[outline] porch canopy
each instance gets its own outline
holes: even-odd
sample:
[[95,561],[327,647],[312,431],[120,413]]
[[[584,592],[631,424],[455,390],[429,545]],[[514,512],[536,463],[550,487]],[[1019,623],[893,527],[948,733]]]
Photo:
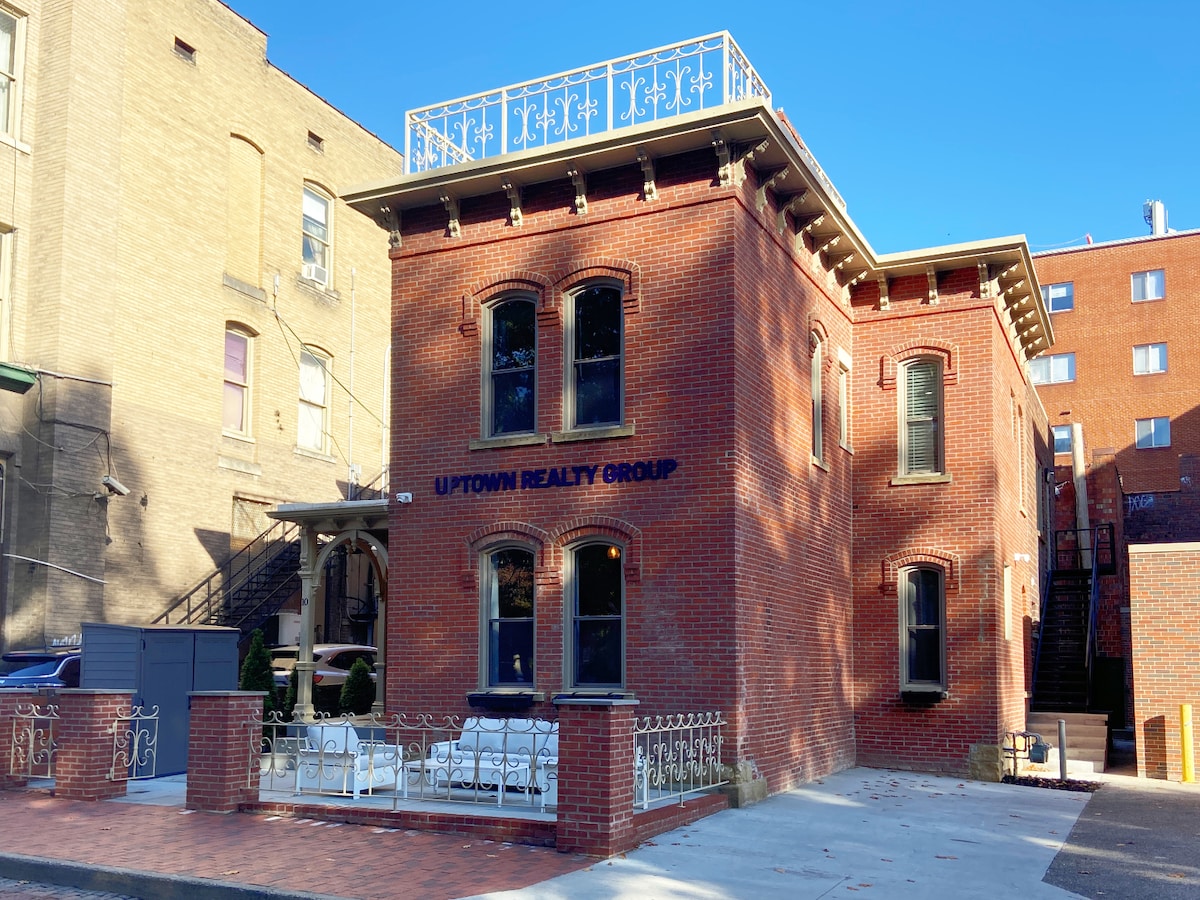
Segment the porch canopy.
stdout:
[[376,627],[376,641],[379,652],[376,668],[378,688],[372,712],[382,712],[386,669],[387,499],[364,500],[282,504],[265,514],[273,519],[295,523],[300,527],[301,549],[299,567],[301,586],[301,620],[298,658],[296,668],[298,675],[297,702],[293,714],[296,721],[314,722],[313,688],[314,599],[326,561],[338,546],[347,545],[368,554],[378,579],[380,603]]

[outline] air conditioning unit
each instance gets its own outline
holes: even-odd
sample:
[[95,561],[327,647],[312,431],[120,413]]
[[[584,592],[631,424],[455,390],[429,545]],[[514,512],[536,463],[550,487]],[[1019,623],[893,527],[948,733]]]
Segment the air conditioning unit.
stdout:
[[328,272],[326,268],[314,263],[304,263],[302,267],[302,277],[319,283],[323,285],[327,284],[328,280]]

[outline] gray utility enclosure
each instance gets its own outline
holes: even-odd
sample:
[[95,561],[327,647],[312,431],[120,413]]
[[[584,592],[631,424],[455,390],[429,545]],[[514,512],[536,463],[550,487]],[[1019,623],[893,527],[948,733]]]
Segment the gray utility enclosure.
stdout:
[[159,716],[155,774],[162,776],[186,771],[190,717],[188,693],[192,691],[228,691],[237,689],[239,630],[216,626],[124,625],[83,623],[82,666],[80,686],[86,689],[133,690],[133,707],[142,706],[148,715],[157,707]]

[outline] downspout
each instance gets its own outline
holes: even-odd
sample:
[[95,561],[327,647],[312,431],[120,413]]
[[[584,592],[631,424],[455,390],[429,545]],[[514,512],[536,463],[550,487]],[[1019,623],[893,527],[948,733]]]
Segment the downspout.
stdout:
[[1076,524],[1081,567],[1091,570],[1091,534],[1084,451],[1082,423],[1076,422],[1071,424],[1072,434],[1072,475],[1075,494],[1076,512]]
[[351,499],[358,499],[357,487],[360,481],[360,471],[354,464],[354,413],[355,401],[354,384],[355,364],[356,268],[351,268],[350,314],[350,338],[348,388],[348,444],[347,448],[348,464],[348,494]]

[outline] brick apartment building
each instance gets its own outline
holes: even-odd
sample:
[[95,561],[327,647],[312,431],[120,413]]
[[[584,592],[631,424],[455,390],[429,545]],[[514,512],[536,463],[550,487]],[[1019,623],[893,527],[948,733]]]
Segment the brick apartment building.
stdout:
[[545,131],[518,125],[522,95],[544,110],[571,106],[556,90],[613,98],[599,85],[521,86],[497,101],[410,112],[409,174],[355,187],[344,199],[391,233],[393,390],[392,486],[412,502],[389,504],[386,706],[398,712],[524,711],[554,718],[556,697],[604,703],[636,697],[639,715],[721,709],[731,722],[726,755],[757,769],[773,792],[858,762],[960,772],[996,766],[1005,731],[1024,727],[1031,627],[1045,563],[1050,455],[1046,417],[1025,373],[1027,362],[1052,343],[1050,323],[1023,237],[878,255],[851,220],[843,200],[726,34],[613,64],[652,82],[716,71],[716,101],[691,90],[676,114],[589,134],[553,117]]
[[88,0],[51,4],[14,1],[0,10],[0,331],[0,476],[0,649],[38,646],[79,634],[81,621],[146,623],[271,523],[263,513],[282,500],[344,498],[352,464],[366,485],[384,466],[384,380],[388,310],[387,236],[336,199],[348,183],[401,171],[401,155],[266,61],[266,35],[217,0]]
[[1200,700],[1188,673],[1200,638],[1186,585],[1196,578],[1194,543],[1200,539],[1200,416],[1196,407],[1200,382],[1200,339],[1191,327],[1200,290],[1200,230],[1168,231],[1163,204],[1147,202],[1145,212],[1150,235],[1036,254],[1035,263],[1054,327],[1055,345],[1031,370],[1054,432],[1057,481],[1056,528],[1066,529],[1112,523],[1116,535],[1117,573],[1103,580],[1098,637],[1101,670],[1113,673],[1096,706],[1111,710],[1110,725],[1134,729],[1140,772],[1157,777],[1179,777],[1178,704]]

